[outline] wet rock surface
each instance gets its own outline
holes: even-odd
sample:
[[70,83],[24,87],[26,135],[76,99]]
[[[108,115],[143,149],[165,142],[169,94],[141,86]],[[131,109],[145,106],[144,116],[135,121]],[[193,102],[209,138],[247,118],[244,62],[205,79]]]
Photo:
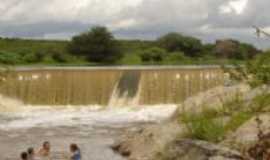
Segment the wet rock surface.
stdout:
[[166,155],[160,155],[161,159],[168,160],[244,160],[244,157],[238,152],[221,146],[210,143],[203,141],[199,141],[184,139],[186,140],[178,140],[173,142],[169,144],[165,151],[166,151]]

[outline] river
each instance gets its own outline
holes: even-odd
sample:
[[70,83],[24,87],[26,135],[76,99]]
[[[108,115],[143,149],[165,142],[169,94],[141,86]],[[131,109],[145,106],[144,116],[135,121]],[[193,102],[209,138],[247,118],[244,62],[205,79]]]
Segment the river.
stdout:
[[148,124],[156,123],[160,123],[169,119],[177,110],[177,106],[187,98],[212,88],[223,84],[223,73],[221,69],[217,67],[195,67],[147,67],[123,68],[119,67],[115,68],[104,67],[98,68],[85,67],[81,68],[16,68],[6,76],[0,77],[2,81],[0,88],[0,160],[13,160],[18,159],[20,153],[29,147],[33,147],[37,150],[41,145],[43,141],[51,141],[54,160],[61,160],[68,151],[69,144],[73,143],[77,143],[81,148],[84,160],[121,160],[123,158],[113,152],[109,147],[127,131],[135,131]]

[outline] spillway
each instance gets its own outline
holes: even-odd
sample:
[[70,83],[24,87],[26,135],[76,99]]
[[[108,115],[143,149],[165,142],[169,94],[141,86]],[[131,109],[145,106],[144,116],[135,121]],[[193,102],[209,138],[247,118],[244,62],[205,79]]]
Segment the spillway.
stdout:
[[211,66],[198,67],[192,66],[184,67],[104,67],[60,68],[18,68],[10,73],[0,87],[0,93],[7,97],[17,99],[26,104],[33,105],[91,105],[114,106],[145,105],[170,104],[179,104],[188,97],[207,90],[216,86],[223,84],[223,72],[219,67]]

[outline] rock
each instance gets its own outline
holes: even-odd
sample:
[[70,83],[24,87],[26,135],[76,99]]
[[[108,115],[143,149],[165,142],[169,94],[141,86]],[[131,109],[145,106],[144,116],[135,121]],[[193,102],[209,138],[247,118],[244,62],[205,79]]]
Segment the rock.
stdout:
[[[235,132],[228,136],[224,142],[221,143],[227,146],[232,146],[237,149],[240,150],[245,149],[247,147],[248,147],[258,141],[258,135],[259,131],[258,126],[256,122],[256,118],[258,117],[254,117],[248,121],[238,128]],[[258,116],[261,121],[261,125],[260,126],[262,131],[264,131],[264,134],[270,132],[270,114],[263,114]],[[242,147],[243,147],[245,146],[245,148],[241,148]]]
[[[174,142],[177,137],[181,136],[186,130],[185,125],[179,124],[177,114],[173,120],[159,124],[155,124],[147,126],[140,130],[136,132],[126,133],[125,136],[120,138],[120,141],[116,142],[111,148],[117,153],[121,155],[130,160],[155,160],[157,154],[165,150],[168,145]],[[186,100],[183,104],[179,106],[179,112],[190,110],[193,111],[199,111],[204,105],[206,103],[211,106],[215,106],[222,103],[222,102],[232,98],[239,93],[242,94],[249,92],[249,87],[244,84],[234,86],[228,87],[217,87],[208,91],[204,93],[199,94]],[[215,157],[217,160],[221,157],[216,156],[212,156],[213,160]],[[194,153],[199,150],[195,147]]]
[[112,146],[112,150],[121,155],[129,159],[130,160],[151,160],[155,156],[158,151],[163,150],[163,149],[167,143],[171,141],[181,132],[181,128],[177,122],[169,122],[171,123],[167,123],[152,125],[147,126],[145,129],[141,130],[137,131],[139,132],[128,133]]
[[255,88],[251,90],[244,95],[243,98],[245,101],[250,101],[254,98],[259,95],[268,94],[270,93],[270,87],[266,86],[261,86],[256,88]]
[[189,98],[184,101],[179,107],[179,112],[196,112],[198,113],[202,111],[205,107],[212,108],[222,107],[223,103],[235,99],[235,97],[245,95],[249,93],[250,92],[250,88],[248,85],[244,84],[238,84],[238,85],[226,87],[222,86],[214,88],[202,93],[200,93],[195,96]]
[[131,151],[128,145],[125,144],[127,143],[120,142],[122,143],[117,143],[112,145],[111,148],[113,151],[118,153],[122,156],[125,157],[129,157],[131,155]]
[[239,152],[217,145],[207,142],[203,141],[184,139],[186,140],[181,140],[175,141],[169,144],[167,148],[166,148],[161,156],[160,160],[212,160],[244,160],[244,158]]

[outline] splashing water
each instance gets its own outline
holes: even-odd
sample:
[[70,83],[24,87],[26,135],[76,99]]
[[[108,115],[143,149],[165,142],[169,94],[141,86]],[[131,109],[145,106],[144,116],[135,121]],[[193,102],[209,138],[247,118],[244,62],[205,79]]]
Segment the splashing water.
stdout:
[[104,107],[99,105],[79,106],[65,105],[67,106],[40,106],[26,105],[19,101],[13,99],[0,96],[1,105],[0,120],[0,129],[5,130],[24,128],[42,127],[71,126],[79,126],[81,125],[91,127],[123,127],[132,124],[141,123],[145,123],[160,122],[165,120],[171,117],[177,110],[177,105],[157,105],[147,106],[111,107]]

